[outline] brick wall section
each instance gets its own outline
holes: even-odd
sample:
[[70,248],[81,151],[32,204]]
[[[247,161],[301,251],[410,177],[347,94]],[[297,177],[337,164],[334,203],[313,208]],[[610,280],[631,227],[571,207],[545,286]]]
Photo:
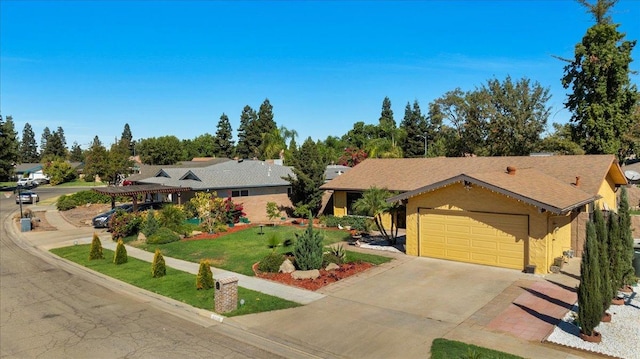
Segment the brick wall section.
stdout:
[[234,277],[229,277],[217,280],[216,279],[214,294],[215,307],[214,311],[218,313],[226,313],[237,309],[238,301],[238,278]]

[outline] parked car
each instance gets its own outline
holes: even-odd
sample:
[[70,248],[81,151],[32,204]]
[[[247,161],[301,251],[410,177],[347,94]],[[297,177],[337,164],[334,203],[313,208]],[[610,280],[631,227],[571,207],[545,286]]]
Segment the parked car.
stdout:
[[[109,222],[114,213],[119,209],[128,212],[133,212],[133,203],[126,204],[120,205],[115,208],[108,211],[100,214],[93,218],[92,221],[94,228],[105,228],[109,227]],[[157,209],[161,208],[164,202],[142,202],[137,204],[137,212],[144,211],[151,209]]]
[[38,202],[39,202],[39,197],[37,193],[29,191],[23,191],[19,193],[17,193],[15,198],[16,204],[23,203],[27,203],[34,204]]
[[38,184],[34,183],[30,178],[23,177],[25,178],[18,178],[20,179],[16,182],[16,186],[18,187],[27,188],[32,188],[36,186]]

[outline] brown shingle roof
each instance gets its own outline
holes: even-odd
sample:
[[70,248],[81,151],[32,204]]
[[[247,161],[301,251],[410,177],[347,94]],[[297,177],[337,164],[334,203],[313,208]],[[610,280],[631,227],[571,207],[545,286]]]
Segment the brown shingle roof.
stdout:
[[[432,186],[449,183],[461,175],[482,185],[518,195],[537,203],[549,205],[554,208],[567,208],[597,196],[599,189],[607,174],[611,168],[615,184],[625,184],[626,182],[614,155],[585,155],[578,156],[518,157],[481,157],[398,159],[368,159],[356,166],[351,170],[322,186],[322,189],[363,191],[373,186],[401,192],[427,190]],[[507,166],[516,167],[516,175],[510,175],[506,173]],[[576,177],[580,177],[579,186],[575,187]]]

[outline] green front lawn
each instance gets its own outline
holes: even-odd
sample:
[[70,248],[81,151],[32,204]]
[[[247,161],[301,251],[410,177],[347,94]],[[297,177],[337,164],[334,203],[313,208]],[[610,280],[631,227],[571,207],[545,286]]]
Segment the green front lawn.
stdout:
[[[167,267],[167,275],[160,278],[152,278],[151,273],[151,263],[129,257],[128,262],[121,265],[115,265],[112,261],[115,252],[104,249],[105,260],[88,260],[90,244],[53,249],[50,251],[59,256],[116,279],[187,304],[191,306],[207,310],[213,311],[214,307],[213,290],[196,290],[196,275]],[[296,307],[300,306],[300,304],[238,286],[238,299],[244,299],[244,305],[232,312],[223,314],[228,317]]]
[[[252,265],[267,256],[273,250],[267,247],[268,239],[273,235],[277,235],[281,242],[287,239],[295,240],[295,233],[301,234],[307,228],[303,226],[279,225],[281,226],[266,226],[262,228],[264,234],[260,235],[260,228],[255,226],[219,237],[214,239],[186,240],[161,245],[133,242],[127,243],[153,253],[156,248],[160,249],[164,256],[175,258],[197,263],[202,259],[209,259],[212,266],[253,277]],[[317,229],[313,229],[320,231],[324,238],[323,245],[328,245],[349,239],[349,232],[331,229]],[[378,265],[375,261],[388,261],[388,258],[373,255],[365,261]],[[281,246],[276,249],[279,253],[293,252],[293,247],[285,248]]]
[[449,340],[441,338],[438,338],[433,340],[431,348],[431,359],[438,359],[461,358],[505,359],[523,359],[521,357],[498,351],[456,341]]

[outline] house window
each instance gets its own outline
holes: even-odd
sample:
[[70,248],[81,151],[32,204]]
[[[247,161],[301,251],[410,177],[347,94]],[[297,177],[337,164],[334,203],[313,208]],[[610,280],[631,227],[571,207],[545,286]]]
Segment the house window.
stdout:
[[232,197],[238,197],[249,196],[248,190],[233,190],[232,193]]

